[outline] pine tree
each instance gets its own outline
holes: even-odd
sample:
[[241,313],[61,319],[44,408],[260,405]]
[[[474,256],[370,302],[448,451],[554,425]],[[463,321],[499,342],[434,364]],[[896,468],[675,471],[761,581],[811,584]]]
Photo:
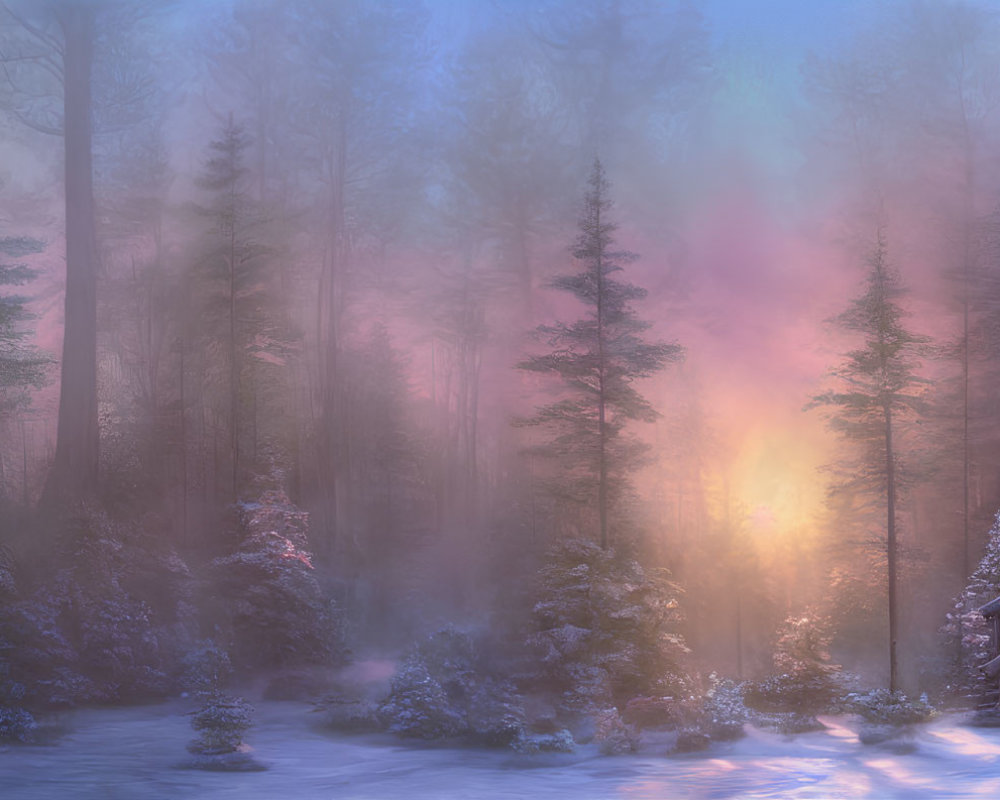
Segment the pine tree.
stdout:
[[837,675],[842,667],[832,662],[829,650],[831,640],[830,619],[812,609],[803,613],[790,613],[779,629],[773,657],[775,672],[763,681],[750,685],[747,700],[749,706],[767,711],[795,711],[801,713],[818,713],[828,709],[841,690]]
[[637,317],[630,304],[645,297],[647,291],[613,276],[636,258],[634,253],[614,249],[615,224],[608,219],[612,206],[608,184],[600,162],[595,160],[572,254],[582,268],[580,272],[554,278],[552,287],[570,293],[588,308],[588,315],[574,322],[540,326],[538,332],[552,348],[548,353],[532,356],[518,365],[522,369],[558,376],[567,391],[565,397],[537,409],[535,415],[520,422],[524,425],[541,426],[553,433],[549,441],[534,449],[537,454],[556,459],[559,476],[552,486],[557,495],[587,506],[596,497],[600,544],[603,549],[609,546],[609,517],[616,509],[628,484],[628,474],[637,464],[644,447],[622,433],[629,420],[653,421],[657,413],[632,385],[635,380],[649,376],[681,357],[682,349],[676,344],[645,342],[640,336],[650,325]]
[[900,420],[914,416],[919,406],[917,366],[921,350],[928,340],[907,330],[902,323],[904,312],[897,301],[904,292],[898,273],[889,266],[884,234],[880,231],[871,254],[865,292],[834,320],[840,327],[862,337],[863,345],[847,354],[843,363],[833,372],[844,388],[840,391],[829,391],[814,398],[813,404],[835,407],[829,425],[844,438],[858,445],[861,463],[838,488],[875,498],[876,503],[885,506],[886,555],[889,643],[889,682],[891,691],[897,690],[898,582],[898,558],[896,509],[899,491],[897,434]]
[[1000,595],[1000,513],[999,511],[989,532],[985,552],[978,566],[968,579],[968,583],[959,596],[955,598],[951,612],[947,614],[947,621],[941,631],[950,651],[958,651],[959,656],[949,677],[949,688],[962,694],[969,695],[982,693],[986,686],[985,677],[977,668],[992,658],[992,635],[989,624],[977,610]]
[[687,669],[688,648],[680,631],[683,621],[679,600],[681,591],[665,569],[648,569],[614,549],[603,549],[593,542],[569,539],[557,544],[548,554],[545,565],[539,572],[527,643],[538,659],[539,671],[535,679],[556,695],[567,709],[585,711],[617,704],[621,709],[628,700],[638,697],[686,696],[692,691]]
[[250,141],[243,128],[230,117],[220,132],[220,137],[209,144],[209,155],[197,183],[210,199],[208,205],[198,210],[212,223],[212,230],[206,241],[208,249],[199,267],[200,284],[197,289],[203,304],[203,318],[207,321],[224,322],[224,326],[207,329],[208,349],[218,351],[225,365],[225,375],[221,380],[227,396],[232,499],[238,499],[244,454],[240,451],[247,423],[241,396],[252,338],[247,322],[253,318],[256,307],[254,299],[264,248],[254,240],[253,231],[259,221],[248,190],[248,171],[244,164]]
[[[0,419],[26,402],[25,391],[30,388],[38,388],[45,382],[52,359],[25,342],[31,331],[27,324],[32,316],[26,307],[27,299],[19,295],[0,295]],[[40,252],[43,245],[36,240],[23,237],[2,237],[0,241],[0,257],[18,259]],[[22,263],[0,263],[0,286],[17,286],[30,282],[36,275],[36,271]]]

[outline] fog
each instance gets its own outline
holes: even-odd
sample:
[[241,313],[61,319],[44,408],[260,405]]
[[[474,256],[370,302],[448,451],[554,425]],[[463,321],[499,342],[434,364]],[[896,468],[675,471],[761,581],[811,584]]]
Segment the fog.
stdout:
[[[843,684],[974,697],[975,667],[992,646],[974,609],[1000,592],[992,524],[1000,505],[998,222],[1000,21],[992,2],[541,0],[526,2],[313,0],[8,0],[0,5],[0,578],[9,603],[8,670],[38,709],[51,704],[52,671],[83,675],[93,690],[65,689],[70,704],[176,694],[190,654],[217,646],[240,678],[368,658],[394,663],[446,625],[471,636],[524,696],[573,691],[620,711],[634,697],[701,695],[711,673],[739,683],[778,674],[798,620],[811,620],[810,657],[843,677]],[[97,633],[116,614],[145,621],[131,633]],[[572,570],[585,569],[588,611],[574,605]],[[67,649],[56,654],[30,642],[58,629]],[[94,678],[114,651],[115,689]],[[155,687],[134,676],[139,666],[164,676]],[[156,639],[155,658],[129,637]],[[569,646],[569,625],[591,644]]]

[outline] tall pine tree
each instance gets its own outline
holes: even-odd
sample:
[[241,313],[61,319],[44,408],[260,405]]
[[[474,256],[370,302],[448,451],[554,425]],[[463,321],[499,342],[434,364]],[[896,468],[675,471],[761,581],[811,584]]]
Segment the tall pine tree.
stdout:
[[889,650],[889,684],[892,692],[898,688],[897,642],[898,636],[898,553],[896,508],[899,494],[898,446],[896,441],[900,422],[915,415],[920,407],[919,379],[916,373],[921,351],[928,340],[907,330],[903,324],[904,311],[897,302],[904,291],[898,273],[888,264],[886,243],[881,229],[868,261],[869,269],[864,293],[834,320],[840,327],[862,337],[862,346],[849,352],[834,373],[843,388],[826,392],[814,398],[813,404],[834,407],[829,425],[844,438],[856,444],[859,449],[859,463],[839,488],[871,497],[876,504],[884,506],[885,520]]
[[265,247],[256,241],[254,233],[261,220],[248,190],[249,176],[244,160],[251,141],[242,125],[234,121],[231,114],[220,132],[220,137],[209,144],[209,155],[197,182],[210,202],[197,210],[211,223],[211,229],[205,239],[206,252],[197,269],[207,348],[219,354],[225,367],[220,383],[224,386],[228,402],[227,424],[232,501],[238,500],[246,455],[242,451],[247,425],[247,414],[242,405],[252,333],[246,324],[253,316],[259,286],[258,279]]
[[610,219],[612,203],[602,164],[595,160],[572,253],[582,270],[553,279],[551,286],[571,294],[587,307],[588,314],[575,322],[540,326],[538,332],[551,348],[547,353],[532,356],[519,364],[522,369],[559,376],[566,391],[561,399],[538,408],[533,416],[520,422],[525,425],[541,426],[552,433],[548,441],[535,448],[536,454],[556,460],[558,476],[552,485],[557,494],[591,509],[595,497],[600,546],[608,549],[610,522],[628,484],[628,472],[635,467],[644,447],[622,432],[628,420],[652,421],[657,413],[632,385],[636,379],[648,377],[682,356],[682,348],[676,344],[645,342],[641,335],[650,325],[637,317],[630,304],[646,296],[645,290],[614,276],[637,257],[631,252],[615,249],[614,233],[617,227]]

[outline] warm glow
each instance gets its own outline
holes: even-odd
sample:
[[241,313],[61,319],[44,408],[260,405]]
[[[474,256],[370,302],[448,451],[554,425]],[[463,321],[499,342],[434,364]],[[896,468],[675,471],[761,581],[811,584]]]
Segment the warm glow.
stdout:
[[763,427],[752,429],[745,435],[731,465],[729,482],[732,501],[751,535],[760,536],[786,535],[803,530],[820,509],[823,498],[823,486],[818,469],[823,462],[823,454],[800,429],[804,426],[790,424],[787,428]]

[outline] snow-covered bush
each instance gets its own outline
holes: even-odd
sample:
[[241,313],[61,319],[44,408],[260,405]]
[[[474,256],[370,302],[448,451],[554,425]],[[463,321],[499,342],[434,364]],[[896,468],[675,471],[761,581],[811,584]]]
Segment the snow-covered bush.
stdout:
[[687,753],[696,752],[707,749],[711,743],[711,738],[699,727],[684,727],[679,732],[673,748],[673,752],[682,754]]
[[915,700],[908,698],[902,691],[891,692],[887,689],[877,689],[864,693],[850,693],[841,699],[840,704],[843,711],[859,714],[868,722],[877,724],[898,725],[906,725],[926,722],[934,716],[935,711],[928,701],[926,694]]
[[0,740],[26,741],[35,727],[34,719],[23,706],[25,688],[13,674],[13,661],[16,657],[15,615],[11,613],[17,598],[17,591],[12,554],[5,548],[0,548]]
[[466,720],[472,740],[483,745],[494,747],[514,746],[524,735],[525,718],[520,699],[513,684],[502,679],[490,676],[480,677],[475,680],[467,705]]
[[730,680],[720,679],[714,673],[709,676],[710,686],[703,699],[701,714],[701,729],[714,740],[719,741],[738,738],[743,735],[743,725],[750,720],[751,713],[745,704],[745,696],[746,684],[738,684]]
[[379,715],[386,729],[407,737],[430,739],[458,737],[489,746],[514,746],[524,734],[524,713],[514,686],[489,670],[482,650],[469,634],[449,627],[433,634],[413,649],[403,661],[393,680],[390,693],[379,708]]
[[744,698],[748,706],[754,709],[767,712],[794,712],[809,715],[828,709],[841,692],[837,676],[841,666],[831,663],[829,651],[830,636],[827,619],[817,614],[789,615],[781,629],[774,656],[775,673],[762,681],[748,685]]
[[681,697],[655,697],[639,696],[631,699],[626,703],[622,716],[625,722],[639,729],[658,728],[677,729],[699,724],[703,714],[702,700],[693,695]]
[[535,733],[525,732],[517,739],[511,743],[512,749],[519,753],[532,755],[540,753],[550,752],[569,753],[575,751],[575,741],[571,733],[565,729],[560,729],[553,732],[541,733]]
[[200,694],[206,694],[220,691],[232,673],[232,666],[227,652],[210,639],[206,639],[199,642],[183,656],[181,665],[182,669],[180,684],[184,690]]
[[390,731],[405,737],[435,739],[457,736],[465,727],[461,710],[457,708],[439,682],[431,675],[426,664],[418,658],[410,657],[404,661],[398,673],[393,679],[391,693],[379,710],[379,714]]
[[[116,522],[100,511],[87,510],[74,519],[62,537],[62,559],[66,565],[57,571],[51,580],[37,591],[33,600],[47,612],[78,657],[78,670],[95,683],[99,701],[113,701],[162,696],[170,689],[160,639],[175,612],[176,599],[163,601],[158,620],[152,604],[166,589],[150,576],[160,572],[173,578],[172,569],[186,570],[173,554],[148,550],[140,530]],[[177,567],[159,564],[168,560],[179,562]]]
[[241,698],[218,694],[214,694],[208,698],[204,705],[192,716],[192,726],[200,735],[187,746],[191,753],[206,755],[218,755],[233,752],[242,744],[243,734],[253,726],[252,716],[254,708]]
[[175,653],[179,651],[189,613],[183,610],[190,577],[184,564],[168,547],[136,525],[118,523],[102,512],[83,508],[71,519],[59,524],[41,581],[34,587],[4,598],[0,611],[0,667],[8,679],[23,686],[24,707],[30,710],[70,706],[80,703],[122,701],[162,696],[170,690],[169,673]]
[[340,615],[332,603],[323,593],[316,578],[306,540],[308,515],[290,503],[282,493],[269,489],[258,503],[241,504],[239,511],[242,540],[234,553],[214,560],[211,564],[208,577],[214,608],[215,624],[229,633],[228,652],[237,669],[273,668],[335,662],[343,657],[344,649],[340,637]]
[[945,625],[941,628],[942,650],[955,656],[945,671],[946,690],[950,693],[967,696],[982,694],[987,687],[985,677],[978,667],[992,658],[992,637],[989,623],[977,612],[980,607],[1000,595],[1000,513],[999,511],[989,532],[985,554],[963,590],[954,600],[951,611],[947,613]]
[[78,671],[83,668],[79,655],[62,631],[56,605],[47,602],[44,593],[38,593],[29,600],[0,605],[0,641],[4,642],[0,659],[4,665],[4,682],[17,687],[19,702],[32,709],[66,708],[81,703],[99,701],[102,696],[98,686]]
[[746,685],[722,679],[713,673],[709,677],[709,687],[701,697],[669,698],[636,698],[626,706],[624,719],[638,728],[660,727],[679,731],[675,748],[675,752],[687,752],[704,749],[713,741],[729,741],[743,736],[743,725],[754,716],[744,703],[744,692]]
[[633,752],[638,748],[639,739],[636,733],[623,720],[617,708],[611,707],[597,712],[595,716],[596,725],[595,729],[594,740],[598,743],[601,753],[605,755],[621,755]]
[[12,705],[7,705],[0,700],[0,742],[6,741],[29,742],[37,726],[33,716],[25,709]]
[[629,699],[639,696],[685,696],[690,694],[690,681],[682,666],[687,650],[679,629],[678,589],[663,570],[646,570],[635,561],[611,549],[606,550],[589,541],[567,540],[552,550],[539,576],[537,600],[533,610],[533,629],[528,641],[540,664],[538,683],[559,697],[560,705],[568,711],[592,712],[603,707],[623,707]]
[[378,706],[370,701],[340,698],[336,697],[329,697],[316,704],[316,710],[323,713],[324,725],[333,730],[345,733],[368,733],[377,731],[382,729],[382,723],[379,717]]

